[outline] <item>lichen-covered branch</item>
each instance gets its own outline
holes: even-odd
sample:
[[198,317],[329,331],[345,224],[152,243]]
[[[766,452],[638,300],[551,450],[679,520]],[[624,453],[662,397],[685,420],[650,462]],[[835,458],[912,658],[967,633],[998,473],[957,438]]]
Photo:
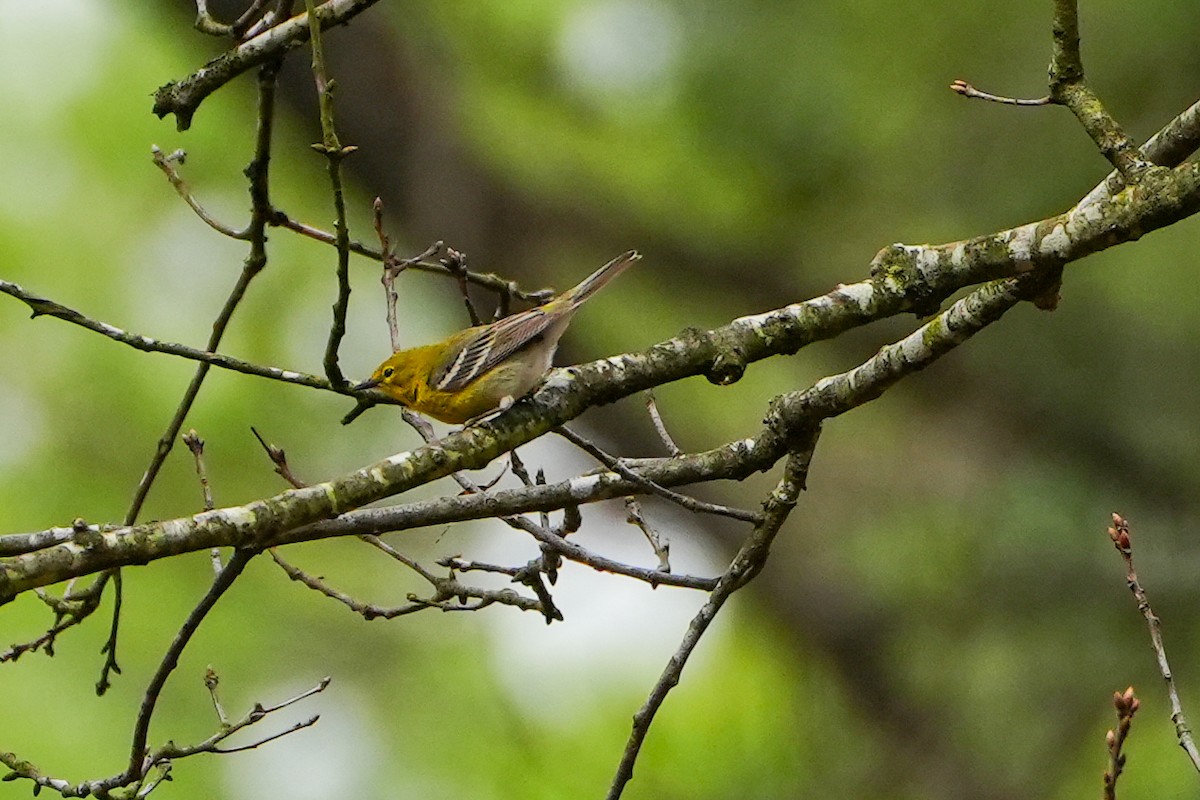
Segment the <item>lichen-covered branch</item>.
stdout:
[[1067,107],[1076,117],[1102,154],[1116,169],[1127,183],[1135,183],[1150,165],[1142,158],[1138,149],[1086,82],[1079,44],[1078,13],[1077,0],[1056,0],[1052,29],[1054,42],[1049,70],[1050,97],[1057,103]]
[[[0,604],[23,591],[117,565],[142,563],[175,554],[218,546],[271,546],[325,536],[369,533],[444,523],[455,513],[462,519],[501,516],[508,501],[514,513],[557,508],[646,491],[644,485],[608,471],[563,483],[415,503],[391,510],[360,512],[353,519],[372,520],[371,515],[389,513],[386,527],[365,530],[327,519],[464,469],[479,469],[496,457],[544,433],[595,402],[595,394],[609,388],[601,378],[621,365],[617,358],[562,370],[576,380],[551,380],[529,399],[493,421],[455,433],[436,443],[396,455],[341,478],[232,508],[220,509],[185,518],[103,532],[89,530],[71,540],[31,553],[0,559]],[[855,370],[823,380],[810,389],[781,396],[773,404],[764,431],[696,456],[630,462],[629,467],[665,486],[740,477],[769,468],[786,454],[791,431],[836,415],[876,397],[906,374],[920,370],[995,320],[1016,303],[1041,290],[1053,276],[1030,274],[990,284],[965,297],[897,344],[886,347]],[[634,361],[627,367],[636,377],[647,363]]]
[[[932,314],[946,297],[969,285],[1039,269],[1055,269],[1099,250],[1132,240],[1195,213],[1200,207],[1200,164],[1188,162],[1174,169],[1151,168],[1139,183],[1113,196],[1079,204],[1060,215],[988,235],[941,245],[890,245],[874,257],[870,279],[837,288],[823,296],[761,314],[741,318],[711,332],[692,330],[640,353],[618,356],[558,373],[588,387],[575,395],[582,401],[569,415],[553,417],[556,422],[570,420],[588,405],[609,402],[639,391],[701,373],[718,384],[736,381],[749,363],[777,355],[794,353],[803,346],[875,320],[905,312]],[[337,392],[326,380],[302,373],[258,366],[224,356],[129,333],[31,293],[14,284],[0,280],[0,291],[27,302],[37,315],[56,316],[140,349],[160,351],[259,376]],[[388,397],[371,395],[380,402],[390,402]],[[548,387],[561,386],[561,381],[551,380]]]
[[[242,73],[283,56],[289,51],[305,44],[309,38],[309,22],[307,14],[300,14],[263,32],[210,61],[191,75],[177,81],[171,81],[157,90],[154,96],[153,112],[160,118],[173,113],[180,131],[190,128],[192,116],[207,96]],[[322,29],[345,23],[374,4],[378,0],[329,0],[317,7],[316,12]]]

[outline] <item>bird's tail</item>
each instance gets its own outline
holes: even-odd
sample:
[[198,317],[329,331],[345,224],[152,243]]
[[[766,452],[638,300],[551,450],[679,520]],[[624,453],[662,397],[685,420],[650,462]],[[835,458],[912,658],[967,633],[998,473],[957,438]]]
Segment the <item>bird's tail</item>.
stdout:
[[567,293],[572,309],[577,308],[594,294],[641,258],[640,254],[634,250],[629,250],[606,264],[585,279]]

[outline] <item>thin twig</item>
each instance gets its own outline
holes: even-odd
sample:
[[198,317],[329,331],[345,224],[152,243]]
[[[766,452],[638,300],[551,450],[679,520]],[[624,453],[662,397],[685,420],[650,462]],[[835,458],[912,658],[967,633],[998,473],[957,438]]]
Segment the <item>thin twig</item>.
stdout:
[[[95,332],[113,340],[145,352],[156,352],[172,355],[237,372],[276,381],[345,394],[350,392],[336,390],[324,378],[291,370],[259,365],[209,350],[203,350],[176,343],[160,341],[151,337],[121,329],[108,323],[90,318],[78,311],[28,291],[16,284],[0,280],[0,293],[7,294],[25,303],[32,311],[32,317],[51,316]],[[381,394],[380,401],[386,401]]]
[[634,716],[632,730],[605,800],[618,800],[633,775],[634,767],[643,743],[655,716],[669,693],[678,683],[685,665],[712,621],[730,596],[749,582],[759,573],[767,560],[772,542],[797,502],[800,491],[804,490],[807,472],[819,433],[819,428],[812,428],[807,435],[807,441],[797,441],[793,453],[787,458],[783,474],[774,490],[764,502],[763,518],[744,542],[726,572],[722,575],[707,601],[690,623],[681,644],[669,661],[646,701]]
[[666,428],[657,406],[653,390],[646,390],[645,399],[648,412],[655,429],[664,445],[671,456],[679,456],[684,453],[676,444]]
[[[500,295],[502,305],[514,298],[535,304],[544,303],[556,294],[552,289],[525,290],[515,282],[504,278],[494,273],[484,273],[468,271],[466,275],[469,282]],[[328,245],[336,245],[336,238],[334,234],[303,222],[293,219],[280,209],[274,209],[271,224]],[[426,260],[444,245],[438,241],[436,250],[413,260],[405,260],[406,267],[445,277],[455,277],[444,262]],[[383,261],[383,252],[354,239],[349,241],[349,249],[353,253],[379,262]]]
[[[249,177],[252,208],[249,232],[250,250],[238,279],[213,324],[206,351],[215,353],[233,316],[254,277],[267,265],[266,228],[271,209],[269,194],[268,172],[274,117],[276,81],[279,67],[279,61],[269,61],[259,69],[256,140],[254,157],[246,172]],[[158,441],[155,452],[140,481],[124,521],[127,526],[134,523],[198,395],[210,368],[208,362],[200,362],[166,430]],[[110,672],[119,672],[117,657],[117,643],[122,596],[120,571],[114,573],[114,609],[109,638],[101,650],[106,656],[96,688],[97,694],[103,694],[110,685],[108,678]]]
[[1126,757],[1122,750],[1131,728],[1133,718],[1140,706],[1140,701],[1136,698],[1132,685],[1124,693],[1114,692],[1113,703],[1118,721],[1117,727],[1106,732],[1106,747],[1109,757],[1108,766],[1103,776],[1103,800],[1116,800],[1116,785],[1126,763]]
[[175,167],[175,163],[183,164],[186,156],[184,150],[177,150],[165,156],[157,145],[152,145],[151,149],[153,162],[164,174],[180,196],[205,224],[222,235],[239,240],[247,240],[250,235],[250,228],[238,230],[224,224],[207,212],[195,197],[188,186]]
[[204,681],[206,689],[209,691],[212,702],[219,721],[222,726],[228,725],[228,718],[218,696],[219,676],[211,665],[206,669]]
[[1048,95],[1040,98],[1032,99],[1021,99],[997,95],[980,90],[964,80],[956,80],[948,87],[953,91],[965,97],[977,99],[1004,104],[1029,107],[1051,105],[1055,104],[1054,99]]
[[[207,474],[203,455],[205,443],[193,428],[181,437],[192,453],[194,458],[197,473],[201,486],[204,511],[211,511],[214,507],[214,500]],[[210,556],[215,574],[219,574],[223,566],[219,548],[213,547],[210,552]]]
[[396,258],[383,224],[383,204],[380,197],[376,197],[373,204],[373,212],[374,226],[379,239],[383,265],[381,280],[385,293],[386,316],[392,350],[400,350],[398,326],[396,319],[396,306],[398,295],[394,286],[395,280],[403,268]]
[[383,204],[381,199],[377,197],[373,205],[375,230],[380,241],[380,249],[383,265],[381,280],[385,293],[386,315],[392,350],[396,351],[400,349],[400,340],[396,312],[398,297],[395,287],[395,279],[405,270],[421,263],[441,250],[444,243],[439,240],[414,257],[403,259],[397,259],[383,225]]
[[232,26],[218,22],[207,9],[207,0],[195,0],[197,11],[194,27],[199,31],[206,34],[216,36],[227,36],[232,34]]
[[147,760],[152,765],[204,752],[219,754],[241,752],[259,747],[269,742],[313,725],[318,721],[319,716],[313,716],[306,720],[295,724],[284,731],[270,735],[249,744],[228,748],[219,748],[218,745],[239,731],[255,724],[271,714],[323,692],[330,684],[332,679],[327,676],[314,686],[273,706],[264,706],[260,703],[255,703],[251,710],[238,719],[222,726],[219,730],[206,739],[193,745],[179,746],[169,743],[155,750]]
[[1049,94],[1045,97],[1029,100],[1000,96],[979,90],[963,80],[955,80],[949,87],[962,96],[1017,106],[1062,105],[1071,111],[1097,146],[1101,153],[1116,169],[1126,183],[1137,182],[1151,166],[1151,161],[1147,160],[1086,82],[1080,49],[1077,0],[1055,0],[1052,30],[1054,42],[1049,70]]
[[705,502],[670,490],[640,475],[627,467],[617,458],[605,452],[589,440],[563,425],[553,431],[594,457],[608,468],[625,478],[641,485],[650,492],[674,503],[690,511],[726,517],[745,522],[758,523],[763,519],[761,513]]
[[[513,606],[525,611],[544,613],[541,603],[534,599],[523,597],[510,589],[490,590],[467,586],[452,578],[439,578],[420,568],[416,570],[432,584],[434,592],[431,597],[423,598],[411,593],[407,596],[408,604],[390,608],[361,601],[328,585],[324,581],[309,574],[284,560],[274,548],[268,553],[290,578],[319,593],[344,605],[367,620],[390,619],[419,612],[429,608],[437,608],[444,611],[475,611],[496,603]],[[467,604],[467,597],[479,600],[477,604]],[[412,561],[404,558],[406,564]]]
[[227,748],[212,747],[211,752],[219,754],[230,754],[252,750],[288,735],[315,725],[319,720],[319,715],[315,715],[303,721],[295,723],[288,729],[267,736],[250,744]]
[[257,430],[252,426],[251,431],[265,451],[270,459],[275,465],[275,472],[296,489],[304,488],[307,484],[299,479],[292,471],[288,462],[285,451],[273,444],[269,444]]
[[[247,19],[249,12],[243,15],[234,25],[239,42],[244,42],[292,18],[295,0],[274,0],[275,6],[256,21]],[[241,29],[244,24],[245,30]]]
[[195,466],[201,487],[203,507],[206,511],[213,509],[215,504],[207,474],[203,457],[205,442],[193,428],[182,436],[182,440],[192,453],[195,461]]
[[663,572],[671,572],[670,559],[669,561],[670,543],[663,541],[660,535],[645,519],[639,503],[632,497],[626,497],[625,502],[628,523],[635,525],[640,529],[650,545],[658,561],[658,569]]
[[416,572],[427,581],[436,585],[439,578],[427,570],[414,560],[392,547],[375,535],[368,534],[358,537],[363,541],[367,543]]
[[150,764],[146,762],[148,731],[157,702],[168,678],[177,665],[179,657],[206,616],[238,577],[258,551],[249,549],[237,549],[202,599],[187,617],[161,661],[144,694],[134,728],[129,762],[124,775],[131,780],[145,775]]
[[337,253],[337,265],[336,270],[338,289],[324,360],[325,375],[335,388],[343,388],[348,382],[340,369],[338,351],[346,330],[346,318],[351,290],[349,279],[349,234],[341,170],[341,162],[358,148],[351,146],[343,146],[338,138],[334,121],[333,98],[334,82],[328,78],[322,36],[322,28],[313,0],[305,0],[309,25],[313,71],[319,103],[322,143],[313,145],[314,149],[326,156],[328,173],[335,207],[335,245]]
[[478,326],[484,323],[471,299],[468,289],[466,254],[451,248],[446,248],[446,256],[440,260],[457,280],[462,298],[472,326]]
[[[522,609],[542,612],[554,606],[524,598],[509,590],[497,592],[464,586],[453,580],[436,576],[413,559],[396,550],[375,535],[363,534],[359,538],[415,572],[434,587],[435,593],[432,598],[424,599],[409,595],[409,605],[393,608],[387,608],[364,602],[331,587],[322,580],[305,572],[284,559],[275,548],[268,549],[269,555],[291,579],[345,605],[368,620],[379,618],[390,619],[434,607],[447,611],[456,610],[476,610],[495,603],[517,606]],[[297,479],[292,472],[283,449],[266,442],[258,432],[253,432],[276,466],[276,472],[296,488],[304,488],[305,484]],[[466,604],[466,597],[478,598],[481,603],[471,606]],[[458,598],[458,607],[448,603],[452,598]],[[432,435],[431,428],[426,434]]]
[[[268,25],[272,24],[270,11],[259,20],[259,16],[265,8],[276,0],[255,0],[231,25],[231,33],[236,39],[241,40],[254,23],[256,19]],[[288,9],[280,9],[286,12]]]
[[1127,521],[1117,513],[1112,513],[1112,527],[1108,529],[1108,534],[1125,562],[1127,585],[1137,601],[1138,609],[1146,620],[1160,673],[1166,683],[1171,709],[1171,716],[1180,746],[1187,754],[1194,768],[1200,773],[1200,754],[1194,741],[1168,661],[1162,636],[1160,620],[1151,608],[1146,594],[1141,586],[1133,564],[1130,531]]
[[[563,620],[563,616],[541,577],[543,573],[551,577],[551,584],[556,576],[558,560],[554,553],[543,548],[543,555],[515,571],[512,579],[529,587],[538,596],[538,608],[548,624]],[[514,515],[499,515],[498,519],[510,527],[527,532],[544,542],[560,540],[563,536],[522,516]],[[401,416],[427,442],[433,442],[435,435],[431,425],[422,417],[404,408]],[[469,495],[488,496],[491,485],[480,486],[460,472],[454,472],[449,476]],[[503,475],[497,475],[496,482]]]

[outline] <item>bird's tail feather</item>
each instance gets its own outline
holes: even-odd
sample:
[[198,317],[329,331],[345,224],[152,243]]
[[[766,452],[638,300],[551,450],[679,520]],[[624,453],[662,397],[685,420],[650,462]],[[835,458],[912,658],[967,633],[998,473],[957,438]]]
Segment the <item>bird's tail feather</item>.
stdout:
[[576,308],[637,261],[641,259],[641,255],[635,250],[629,250],[601,267],[568,292],[572,308]]

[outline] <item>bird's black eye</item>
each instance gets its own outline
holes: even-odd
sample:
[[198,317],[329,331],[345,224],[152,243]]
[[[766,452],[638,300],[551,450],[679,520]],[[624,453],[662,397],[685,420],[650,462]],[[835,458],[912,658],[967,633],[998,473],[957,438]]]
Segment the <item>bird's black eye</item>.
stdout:
[[384,378],[390,378],[394,373],[394,369],[390,367],[384,369],[383,374],[382,372]]

